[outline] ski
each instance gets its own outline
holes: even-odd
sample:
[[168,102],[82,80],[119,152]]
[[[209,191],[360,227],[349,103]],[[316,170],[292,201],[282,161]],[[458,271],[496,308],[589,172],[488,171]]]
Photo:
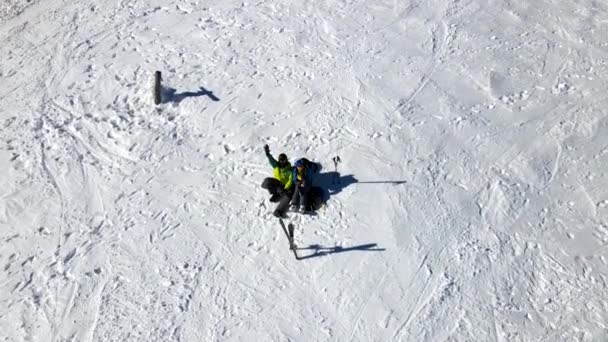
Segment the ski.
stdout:
[[294,237],[294,226],[291,224],[289,224],[288,228],[286,227],[284,222],[282,218],[279,218],[280,226],[281,224],[282,229],[287,237],[287,238],[289,242],[289,246],[290,250],[292,250],[297,261],[298,260],[300,259],[297,253],[296,245],[295,244],[293,239]]
[[293,243],[294,235],[294,225],[290,223],[289,225],[288,223],[288,231],[291,241],[291,246],[295,247],[295,244]]
[[340,184],[340,175],[338,172],[338,164],[341,163],[341,160],[339,156],[336,156],[332,158],[332,162],[333,160],[335,167],[335,171],[332,180],[332,185]]

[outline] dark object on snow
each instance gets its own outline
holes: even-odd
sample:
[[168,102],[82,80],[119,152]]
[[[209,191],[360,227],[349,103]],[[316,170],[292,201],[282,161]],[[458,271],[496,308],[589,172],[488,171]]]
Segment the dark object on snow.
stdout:
[[[298,212],[301,206],[305,212],[309,212],[313,211],[313,182],[314,176],[320,168],[317,164],[305,158],[301,158],[295,162],[295,167],[293,173],[293,177],[292,181],[296,186],[290,203],[295,206]],[[315,191],[316,194],[320,189]]]
[[154,93],[154,101],[156,105],[158,105],[162,102],[161,95],[161,79],[162,79],[160,71],[156,71],[155,74]]
[[269,177],[264,179],[261,187],[268,190],[271,195],[270,202],[279,202],[275,211],[274,210],[274,215],[278,217],[284,217],[289,205],[289,202],[292,196],[293,188],[285,191],[284,186],[278,179]]
[[335,175],[333,179],[332,180],[332,184],[338,184],[340,183],[340,179],[338,171],[338,165],[341,161],[340,157],[338,156],[336,156],[331,159],[333,160],[335,167]]
[[279,217],[280,226],[281,224],[282,229],[286,235],[289,242],[289,246],[290,250],[292,250],[297,261],[298,260],[300,259],[297,253],[297,247],[294,242],[294,228],[293,224],[290,223],[286,229],[285,224],[281,217],[280,219]]
[[324,200],[324,192],[322,188],[317,186],[312,186],[306,195],[301,195],[299,204],[297,201],[293,206],[294,210],[292,211],[303,213],[301,214],[316,215],[315,211],[319,209],[323,206]]
[[315,211],[321,208],[324,202],[324,192],[322,188],[313,185],[307,193],[298,193],[297,187],[292,198],[293,210],[295,212],[299,212],[302,208],[302,213],[307,214],[311,214]]
[[287,193],[284,193],[281,197],[277,206],[274,212],[273,213],[274,216],[279,217],[286,217],[286,212],[288,211],[290,199],[291,199],[291,192]]

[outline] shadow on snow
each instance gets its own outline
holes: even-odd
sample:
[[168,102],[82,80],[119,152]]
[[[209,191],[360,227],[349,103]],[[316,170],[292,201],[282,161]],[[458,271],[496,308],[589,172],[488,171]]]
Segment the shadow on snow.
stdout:
[[212,101],[217,102],[221,100],[214,95],[212,91],[210,91],[205,88],[201,86],[199,91],[193,92],[187,92],[177,93],[176,89],[168,87],[163,87],[162,92],[162,103],[168,103],[170,102],[179,103],[187,98],[204,96],[208,96]]
[[314,182],[315,186],[318,186],[323,189],[324,195],[324,202],[328,201],[330,196],[340,193],[343,189],[353,184],[380,184],[401,185],[407,182],[404,180],[389,180],[367,181],[361,181],[351,174],[342,176],[339,172],[333,171],[328,172],[323,172],[315,175]]
[[385,251],[385,248],[378,248],[376,243],[372,243],[370,244],[366,244],[355,246],[347,247],[339,246],[327,247],[316,244],[305,247],[300,247],[295,249],[300,250],[313,250],[315,253],[308,255],[299,257],[300,260],[323,256],[327,255],[347,252],[360,251],[366,251],[370,252],[377,251]]

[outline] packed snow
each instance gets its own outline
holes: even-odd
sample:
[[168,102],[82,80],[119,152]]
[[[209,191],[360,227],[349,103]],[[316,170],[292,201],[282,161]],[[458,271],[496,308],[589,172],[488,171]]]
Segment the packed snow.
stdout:
[[[0,341],[608,341],[608,5],[605,1],[455,0],[329,0],[325,1],[87,0],[3,0],[0,11]],[[301,260],[295,260],[261,181],[273,174],[262,149],[268,143],[274,156],[284,151],[292,162],[303,156],[323,165],[315,181],[327,191],[327,204],[313,216],[288,214]],[[163,75],[163,103],[155,106],[151,87],[156,69]]]

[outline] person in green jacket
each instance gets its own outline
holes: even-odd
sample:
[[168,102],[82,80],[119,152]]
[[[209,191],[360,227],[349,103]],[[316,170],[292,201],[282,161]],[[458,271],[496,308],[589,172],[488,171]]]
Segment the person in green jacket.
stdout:
[[293,169],[287,157],[284,153],[280,153],[278,160],[275,160],[271,153],[268,145],[264,145],[264,151],[267,158],[273,169],[274,177],[265,178],[261,186],[263,188],[268,190],[271,196],[270,202],[280,202],[272,215],[279,217],[284,217],[289,207],[289,203],[293,194]]

